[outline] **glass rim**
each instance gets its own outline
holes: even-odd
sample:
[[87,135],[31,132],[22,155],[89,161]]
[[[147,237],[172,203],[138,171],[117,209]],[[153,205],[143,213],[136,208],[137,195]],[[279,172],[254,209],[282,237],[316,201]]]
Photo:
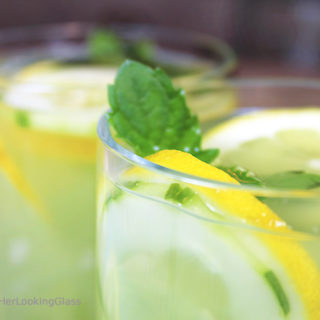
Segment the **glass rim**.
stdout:
[[[201,45],[212,54],[216,54],[219,58],[208,71],[197,71],[185,77],[194,75],[197,77],[219,77],[224,76],[234,69],[236,62],[236,56],[232,48],[224,41],[209,34],[196,31],[188,30],[187,31],[177,27],[169,27],[148,23],[113,23],[106,25],[91,22],[71,21],[62,23],[50,23],[31,25],[24,27],[10,27],[0,30],[0,54],[2,48],[6,46],[19,45],[28,41],[32,43],[36,42],[38,44],[15,49],[12,52],[24,53],[25,58],[44,58],[45,54],[49,54],[50,43],[59,43],[59,41],[70,44],[69,50],[73,50],[71,54],[77,54],[81,50],[80,46],[84,44],[85,37],[90,34],[93,30],[101,28],[107,28],[114,32],[119,33],[120,37],[132,37],[133,42],[144,37],[149,37],[157,42],[159,37],[168,41],[173,38],[179,38],[183,37],[188,45],[200,46]],[[5,78],[5,70],[15,63],[14,58],[4,56],[3,60],[0,64],[0,75]],[[38,48],[38,46],[45,49],[36,52],[32,52],[32,48]],[[66,52],[65,55],[60,57],[62,60],[70,57]],[[75,40],[80,40],[81,45],[71,43]],[[106,67],[102,65],[95,65],[99,68]],[[23,83],[30,83],[30,81],[20,81]],[[109,66],[115,68],[118,66]],[[37,84],[37,81],[31,82]],[[58,56],[51,58],[59,58]],[[199,54],[194,55],[199,57]]]
[[199,81],[192,84],[193,85],[201,85],[206,84],[210,86],[213,85],[215,86],[220,85],[224,87],[234,87],[238,88],[255,87],[259,88],[260,87],[270,88],[274,87],[283,88],[294,88],[294,87],[306,89],[320,89],[320,81],[316,78],[294,77],[290,76],[286,77],[281,76],[281,77],[270,76],[258,77],[245,76],[245,77],[230,78],[222,79],[198,79]]
[[[250,192],[260,196],[296,198],[311,198],[320,199],[320,191],[295,189],[281,189],[239,184],[232,184],[210,179],[203,178],[196,175],[187,174],[180,171],[171,169],[154,163],[144,158],[125,148],[115,141],[111,133],[108,121],[106,117],[106,112],[100,118],[97,128],[97,133],[100,140],[107,149],[126,161],[132,164],[186,183],[212,188],[216,188],[227,189]],[[275,86],[284,88],[293,87],[302,87],[306,89],[320,89],[320,80],[316,80],[303,78],[242,78],[227,80],[223,80],[219,85],[230,86],[235,86],[239,88],[250,86],[260,87],[265,86],[273,87]]]

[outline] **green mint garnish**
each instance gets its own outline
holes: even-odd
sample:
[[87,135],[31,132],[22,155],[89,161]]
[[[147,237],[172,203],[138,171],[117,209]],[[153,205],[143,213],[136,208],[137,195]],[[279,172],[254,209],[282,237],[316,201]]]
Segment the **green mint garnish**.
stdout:
[[156,51],[156,46],[152,41],[148,40],[139,40],[141,41],[132,42],[131,44],[127,44],[126,49],[126,56],[130,58],[130,59],[137,60],[144,63],[153,64],[153,61],[155,57]]
[[[107,204],[112,200],[116,200],[120,198],[124,193],[124,191],[118,188],[114,188],[109,196],[106,201],[106,205]],[[139,186],[140,182],[141,181],[128,181],[123,183],[124,187],[128,188],[129,189],[134,189]]]
[[310,189],[320,187],[320,175],[308,173],[301,171],[287,171],[289,172],[278,173],[273,175],[266,178],[264,182],[267,187],[270,187],[282,189]]
[[252,172],[246,169],[239,166],[226,167],[224,166],[219,166],[217,167],[229,174],[239,182],[245,185],[260,186],[270,188],[287,189],[292,190],[297,189],[305,190],[320,187],[320,175],[309,173],[302,171],[292,171],[277,173],[263,179],[259,177]]
[[218,168],[224,171],[230,175],[242,184],[248,185],[259,186],[263,186],[263,181],[252,172],[242,167],[238,166],[226,167],[222,166],[218,166]]
[[272,289],[274,293],[277,298],[284,315],[288,315],[290,311],[290,305],[287,297],[283,289],[279,280],[273,271],[269,270],[264,275],[265,278]]
[[139,186],[140,182],[141,181],[127,181],[129,182],[124,182],[123,184],[126,188],[130,189],[134,189]]
[[108,206],[112,201],[117,200],[125,193],[123,191],[117,188],[116,188],[114,189],[113,189],[111,193],[107,198],[105,202],[105,205]]
[[180,184],[176,183],[172,183],[168,189],[165,195],[165,199],[168,200],[172,200],[181,204],[185,204],[187,202],[193,197],[194,193],[189,187],[182,188]]
[[110,124],[115,130],[119,137],[132,147],[136,154],[145,157],[157,151],[167,149],[173,149],[188,152],[202,160],[210,163],[218,154],[218,149],[201,150],[201,134],[198,120],[196,116],[192,116],[186,103],[185,94],[183,90],[174,88],[170,78],[160,68],[154,69],[137,62],[128,60],[120,67],[113,85],[109,86],[108,93],[111,110],[107,115]]
[[30,126],[30,120],[28,115],[27,112],[23,111],[17,111],[15,115],[16,123],[21,127],[22,127],[26,128]]
[[97,62],[106,63],[120,61],[124,59],[123,46],[121,39],[115,34],[107,29],[98,29],[93,32],[87,39],[89,52],[92,60]]
[[150,63],[153,61],[155,54],[155,44],[149,40],[143,40],[145,39],[130,41],[126,41],[110,30],[106,28],[101,28],[92,32],[88,37],[87,41],[90,57],[93,62],[102,63],[119,63],[126,58],[135,59],[142,62]]

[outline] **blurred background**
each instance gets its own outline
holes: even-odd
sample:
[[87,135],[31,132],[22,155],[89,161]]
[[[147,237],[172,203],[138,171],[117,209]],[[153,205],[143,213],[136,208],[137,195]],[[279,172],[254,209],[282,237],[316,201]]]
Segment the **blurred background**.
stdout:
[[311,76],[316,78],[320,73],[320,1],[316,0],[222,0],[133,0],[67,0],[1,0],[0,25],[1,29],[12,27],[72,21],[91,22],[106,24],[117,22],[131,22],[146,23],[183,28],[183,29],[204,32],[224,40],[233,47],[240,61],[236,73],[241,76],[271,75],[298,76]]

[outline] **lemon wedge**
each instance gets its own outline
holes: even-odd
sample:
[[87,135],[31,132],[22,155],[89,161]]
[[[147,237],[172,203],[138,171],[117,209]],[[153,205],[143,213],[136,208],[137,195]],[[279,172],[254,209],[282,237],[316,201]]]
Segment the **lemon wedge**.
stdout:
[[26,200],[35,210],[41,217],[43,219],[47,222],[51,222],[51,218],[42,202],[19,169],[15,163],[7,153],[3,144],[0,139],[0,170],[4,173],[7,178],[15,187]]

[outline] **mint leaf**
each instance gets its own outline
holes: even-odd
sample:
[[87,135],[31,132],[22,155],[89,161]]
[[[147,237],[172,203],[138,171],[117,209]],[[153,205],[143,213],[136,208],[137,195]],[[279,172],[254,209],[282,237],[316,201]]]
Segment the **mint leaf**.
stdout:
[[186,187],[187,188],[182,188],[180,184],[176,183],[172,183],[167,191],[165,195],[165,199],[170,200],[172,200],[181,204],[184,204],[190,200],[194,194],[194,193],[190,188]]
[[156,44],[151,41],[147,39],[145,40],[141,39],[143,40],[137,41],[135,41],[127,45],[126,50],[127,57],[130,57],[130,59],[137,60],[144,63],[148,63],[148,64],[152,63],[155,57],[156,53]]
[[15,115],[16,123],[21,127],[22,127],[26,128],[30,126],[30,120],[27,112],[20,110],[18,111],[17,111]]
[[280,306],[284,314],[285,315],[289,314],[290,310],[290,306],[289,301],[284,291],[278,278],[272,270],[268,270],[270,271],[265,272],[264,276],[268,283],[269,284],[278,300]]
[[219,154],[219,149],[206,149],[208,150],[203,150],[198,152],[196,155],[197,158],[207,163],[211,163],[213,159],[215,159]]
[[124,59],[123,50],[124,52],[123,44],[120,38],[115,34],[107,29],[99,29],[90,34],[87,40],[89,52],[92,60],[98,62],[104,63],[115,62],[119,62]]
[[239,166],[233,166],[229,167],[221,166],[217,167],[230,175],[242,184],[257,186],[261,186],[265,187],[283,189],[300,189],[304,190],[309,189],[320,187],[320,175],[314,174],[309,173],[301,171],[291,171],[278,173],[262,179],[256,175],[252,172],[246,169]]
[[127,41],[119,36],[117,34],[106,28],[100,28],[95,30],[88,36],[87,41],[88,48],[91,60],[98,63],[119,63],[126,58],[135,59],[142,62],[150,64],[152,63],[155,57],[156,51],[156,45],[151,41],[147,39],[136,39],[133,41]]
[[149,67],[134,61],[127,60],[120,68],[116,77],[114,84],[108,88],[111,111],[107,113],[107,117],[111,125],[122,139],[133,148],[136,154],[145,157],[157,151],[167,149],[174,149],[188,152],[197,157],[209,163],[218,155],[218,149],[201,150],[201,134],[198,120],[196,116],[191,115],[186,103],[185,94],[183,90],[174,88],[170,79],[162,70],[158,68],[154,70]]
[[242,184],[245,184],[257,186],[262,186],[264,185],[263,181],[252,172],[242,167],[238,166],[226,167],[222,166],[218,166],[218,168],[224,171],[230,175]]
[[308,173],[301,171],[289,171],[287,172],[277,173],[266,178],[264,182],[267,187],[270,187],[282,189],[310,189],[320,187],[320,175]]

